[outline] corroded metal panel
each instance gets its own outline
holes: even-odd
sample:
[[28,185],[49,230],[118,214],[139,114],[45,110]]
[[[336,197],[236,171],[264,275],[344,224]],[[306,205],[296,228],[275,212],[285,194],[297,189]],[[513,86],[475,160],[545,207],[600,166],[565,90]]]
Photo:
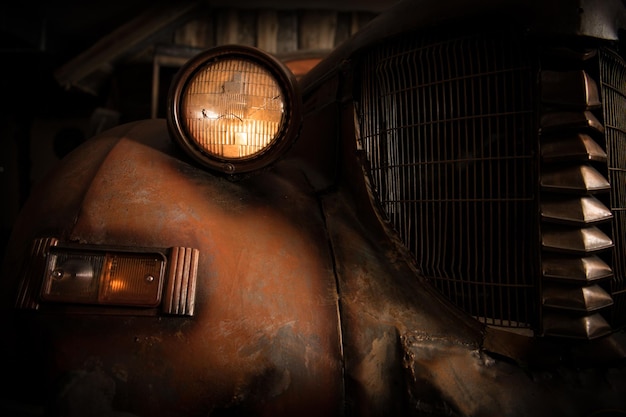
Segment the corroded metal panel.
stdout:
[[[13,376],[13,399],[55,397],[61,406],[82,407],[83,415],[93,415],[90,407],[106,396],[108,407],[138,415],[164,416],[205,415],[218,411],[242,415],[340,415],[343,409],[342,353],[335,279],[320,211],[302,177],[286,166],[280,176],[272,171],[241,184],[214,176],[176,158],[162,121],[147,121],[124,133],[112,147],[98,148],[98,139],[80,150],[46,182],[47,208],[37,199],[26,209],[32,221],[17,231],[16,248],[35,237],[33,233],[49,220],[45,213],[48,206],[63,207],[55,199],[65,194],[54,191],[77,188],[83,177],[66,175],[75,162],[94,158],[101,161],[87,187],[75,216],[60,211],[54,217],[71,221],[57,222],[60,239],[78,244],[148,248],[175,248],[169,257],[175,264],[169,275],[171,286],[166,311],[177,311],[179,315],[145,314],[141,310],[108,306],[47,305],[34,315],[21,315],[11,343],[3,345],[3,354],[14,359],[7,372]],[[43,369],[32,357],[57,359]],[[31,386],[28,375],[41,374],[41,384]],[[53,380],[68,378],[57,392]],[[17,274],[7,274],[3,285],[18,278]],[[88,395],[81,389],[88,386],[93,388]],[[97,153],[105,148],[107,154],[99,158]]]

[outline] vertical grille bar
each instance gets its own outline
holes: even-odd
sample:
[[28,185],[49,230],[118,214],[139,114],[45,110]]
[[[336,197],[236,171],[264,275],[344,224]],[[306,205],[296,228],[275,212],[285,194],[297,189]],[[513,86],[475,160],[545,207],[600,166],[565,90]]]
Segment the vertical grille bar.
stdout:
[[407,36],[373,50],[366,58],[359,112],[361,137],[359,143],[369,156],[371,178],[380,204],[402,240],[414,255],[421,270],[452,301],[484,322],[512,327],[533,327],[537,321],[538,239],[536,186],[537,182],[537,133],[535,121],[535,59],[522,39],[507,33],[490,33],[465,36]]

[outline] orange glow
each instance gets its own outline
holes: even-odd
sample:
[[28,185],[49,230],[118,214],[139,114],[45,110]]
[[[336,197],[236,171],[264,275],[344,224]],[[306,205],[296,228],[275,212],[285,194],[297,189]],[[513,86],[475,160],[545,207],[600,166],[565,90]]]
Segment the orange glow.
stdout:
[[276,139],[285,120],[283,96],[280,86],[270,72],[251,61],[243,59],[232,59],[224,61],[210,63],[198,72],[188,83],[182,103],[183,122],[191,135],[205,151],[221,158],[237,159],[250,157],[263,151]]
[[115,292],[120,292],[125,290],[126,286],[126,285],[123,279],[112,279],[109,283],[109,287],[110,291]]

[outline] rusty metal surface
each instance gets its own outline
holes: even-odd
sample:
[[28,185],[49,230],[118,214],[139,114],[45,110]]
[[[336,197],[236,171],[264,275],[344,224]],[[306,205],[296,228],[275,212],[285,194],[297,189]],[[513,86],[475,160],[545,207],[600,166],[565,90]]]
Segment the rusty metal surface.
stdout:
[[[626,412],[626,365],[624,361],[625,340],[619,334],[597,342],[580,344],[556,343],[544,340],[538,343],[520,335],[484,328],[443,301],[416,272],[402,252],[369,217],[362,209],[367,202],[358,183],[351,183],[352,190],[325,196],[324,205],[331,242],[336,259],[340,291],[346,371],[346,387],[347,401],[356,415],[402,415],[507,416],[564,416],[621,415]],[[511,359],[520,355],[516,350],[536,355],[532,363],[521,363]],[[572,346],[579,355],[590,361],[586,365],[573,359]]]
[[[250,415],[339,415],[343,409],[342,363],[335,282],[318,205],[306,194],[307,187],[298,174],[265,174],[240,184],[212,176],[167,154],[167,130],[163,121],[149,121],[122,132],[121,138],[96,140],[76,153],[47,183],[26,211],[28,221],[16,230],[12,245],[19,248],[42,232],[53,232],[62,240],[81,243],[149,247],[191,246],[200,250],[195,314],[193,318],[167,317],[101,316],[90,314],[27,312],[16,316],[15,350],[4,354],[13,358],[14,398],[42,399],[60,376],[73,375],[61,389],[64,395],[55,399],[61,409],[73,415],[94,415],[94,410],[124,411],[143,416],[192,416],[224,413]],[[88,177],[73,172],[78,168],[92,170]],[[16,277],[10,261],[5,276]],[[101,161],[98,166],[83,167],[87,161]],[[146,139],[155,140],[155,147],[140,142]],[[39,380],[39,393],[31,380]]]
[[[602,416],[626,414],[626,342],[623,332],[588,343],[540,341],[484,326],[440,297],[419,272],[373,205],[354,140],[354,112],[343,89],[350,72],[333,59],[304,76],[308,94],[306,130],[291,156],[273,169],[235,183],[207,172],[188,162],[171,144],[164,121],[149,121],[123,126],[92,141],[71,155],[34,194],[14,232],[1,283],[4,375],[10,383],[0,396],[0,411],[9,400],[29,405],[24,415],[43,415],[45,405],[60,415],[143,416],[268,415],[433,416]],[[11,307],[17,285],[19,261],[33,239],[45,235],[76,243],[149,247],[182,247],[199,249],[198,283],[194,317],[89,314],[89,310],[64,309],[12,312]],[[381,28],[359,38],[337,54],[343,54],[390,33]],[[462,1],[433,5],[441,16],[452,8],[459,16],[475,5],[451,8]],[[392,28],[401,31],[409,24],[405,20]]]
[[[59,207],[52,219],[59,225],[54,231],[64,240],[89,244],[196,247],[201,250],[195,315],[189,318],[143,317],[130,315],[104,316],[66,311],[21,312],[12,323],[3,315],[7,335],[2,354],[11,360],[6,369],[12,399],[43,407],[45,395],[53,394],[51,407],[62,415],[151,416],[245,415],[365,415],[586,416],[608,409],[626,411],[626,371],[618,366],[578,368],[562,364],[552,368],[522,366],[487,353],[484,327],[441,299],[412,266],[400,244],[391,238],[370,204],[368,189],[356,160],[344,165],[339,187],[320,195],[321,204],[308,190],[297,161],[286,161],[273,170],[237,183],[213,176],[171,155],[163,121],[150,121],[119,132],[120,138],[92,142],[70,158],[78,162],[89,154],[102,163],[92,169],[90,182],[61,170],[47,182],[47,205],[36,199],[26,211],[32,217],[19,228],[13,241],[18,246],[46,230],[48,208]],[[82,197],[65,206],[54,200],[66,196],[64,189],[82,191]],[[499,350],[515,349],[515,342],[490,334],[490,345],[502,344]]]

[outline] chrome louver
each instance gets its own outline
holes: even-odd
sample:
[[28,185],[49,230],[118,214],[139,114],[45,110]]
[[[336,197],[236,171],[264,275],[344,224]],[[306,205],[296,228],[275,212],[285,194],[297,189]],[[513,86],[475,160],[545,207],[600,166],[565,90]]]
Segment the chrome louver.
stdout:
[[[609,143],[605,137],[606,127],[601,121],[604,117],[601,98],[606,92],[591,74],[604,66],[600,56],[605,52],[589,51],[565,56],[559,49],[547,49],[545,53],[548,69],[543,69],[540,74],[541,105],[540,114],[541,191],[542,303],[544,309],[542,317],[543,334],[549,335],[586,338],[595,338],[611,332],[611,327],[601,312],[614,304],[606,283],[616,275],[611,257],[614,244],[611,227],[613,216],[611,201],[610,192],[612,188],[608,162]],[[550,70],[551,62],[557,62],[560,70]]]
[[569,49],[543,48],[524,36],[510,30],[466,35],[447,32],[407,35],[376,47],[364,56],[357,107],[359,131],[358,145],[368,154],[368,171],[376,198],[388,220],[413,255],[422,273],[451,301],[484,323],[506,327],[527,328],[538,334],[591,339],[599,337],[624,322],[624,234],[626,230],[623,210],[626,200],[624,169],[626,152],[624,60],[609,51],[575,52]]

